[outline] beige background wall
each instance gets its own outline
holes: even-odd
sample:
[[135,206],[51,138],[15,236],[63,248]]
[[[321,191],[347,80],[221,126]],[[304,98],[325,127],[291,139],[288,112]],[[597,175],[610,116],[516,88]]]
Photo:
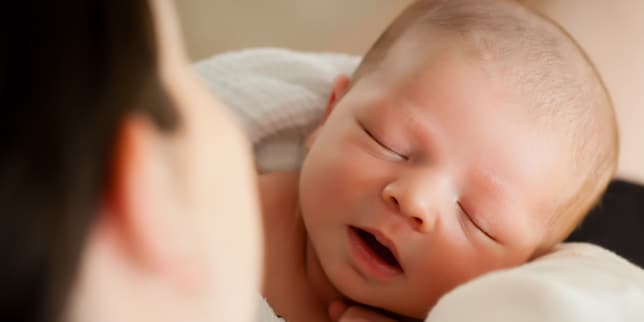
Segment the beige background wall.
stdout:
[[[255,46],[274,46],[313,51],[340,51],[357,54],[364,52],[385,26],[411,0],[176,0],[190,56],[194,61],[220,52]],[[620,174],[644,182],[644,76],[644,1],[638,0],[609,1],[605,0],[528,0],[534,7],[557,20],[575,36],[597,64],[607,83],[616,104],[622,137],[622,151],[620,165]]]
[[194,59],[204,58],[215,53],[247,47],[268,46],[286,47],[304,50],[337,50],[354,53],[362,53],[392,18],[407,4],[410,0],[175,0],[181,18],[190,55]]
[[596,64],[607,84],[612,95],[617,111],[621,137],[620,173],[624,176],[644,182],[644,0],[621,0],[617,1],[597,0],[532,0],[536,7],[562,24],[582,45]]

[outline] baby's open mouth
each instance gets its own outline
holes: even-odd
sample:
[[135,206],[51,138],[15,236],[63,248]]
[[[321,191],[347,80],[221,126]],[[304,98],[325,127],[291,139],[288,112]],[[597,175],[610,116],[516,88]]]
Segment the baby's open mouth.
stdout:
[[374,235],[364,230],[354,227],[352,227],[360,238],[364,243],[372,252],[375,255],[388,265],[397,270],[402,271],[402,268],[395,256],[389,248],[381,243]]

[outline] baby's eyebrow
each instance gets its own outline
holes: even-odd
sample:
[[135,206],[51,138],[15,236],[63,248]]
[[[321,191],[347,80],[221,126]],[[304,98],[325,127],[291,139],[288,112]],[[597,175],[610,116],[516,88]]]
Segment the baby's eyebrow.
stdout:
[[508,191],[507,184],[500,179],[497,175],[489,171],[483,170],[479,170],[477,174],[480,178],[481,183],[485,186],[486,189],[497,195],[503,195],[501,196],[507,195]]
[[433,124],[435,123],[427,113],[421,113],[425,108],[411,102],[404,102],[400,104],[406,104],[408,108],[401,109],[400,113],[402,122],[403,125],[414,133],[415,145],[419,145],[427,149],[432,150],[441,148],[438,143],[441,139]]
[[498,236],[503,236],[502,232],[508,225],[510,220],[514,220],[510,215],[509,206],[512,202],[513,198],[513,194],[506,183],[501,180],[497,175],[489,171],[485,171],[481,169],[478,169],[471,174],[472,184],[476,187],[475,190],[474,204],[482,209],[475,212],[480,224],[488,229],[488,232],[493,234],[497,240],[502,243],[503,239]]
[[491,203],[495,205],[499,209],[505,208],[515,200],[515,194],[505,181],[498,177],[495,173],[482,169],[478,169],[472,173],[473,183],[478,186],[483,195],[486,200],[491,200]]

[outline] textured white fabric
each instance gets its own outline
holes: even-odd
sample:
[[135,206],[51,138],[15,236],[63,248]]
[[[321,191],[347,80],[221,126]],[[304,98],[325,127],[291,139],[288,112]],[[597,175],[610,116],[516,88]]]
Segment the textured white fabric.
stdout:
[[341,54],[314,54],[274,48],[264,48],[240,51],[216,56],[195,64],[195,70],[206,82],[209,88],[237,115],[254,147],[256,163],[260,171],[290,170],[298,168],[304,155],[303,143],[308,134],[314,129],[324,112],[335,77],[340,74],[351,74],[359,61],[358,57]]
[[264,298],[258,295],[257,299],[259,302],[257,315],[255,321],[258,322],[286,322],[281,318],[277,317],[273,310]]
[[[461,322],[466,321],[489,322],[590,322],[609,321],[644,322],[644,271],[605,249],[587,244],[564,244],[556,252],[520,267],[483,276],[452,291],[441,299],[428,318],[426,322]],[[259,169],[263,171],[294,169],[298,167],[303,157],[302,143],[307,135],[315,126],[324,110],[333,80],[338,73],[351,74],[359,58],[344,55],[302,53],[281,49],[255,49],[217,56],[196,65],[196,70],[206,81],[216,96],[220,97],[238,116],[254,146]],[[262,298],[259,322],[281,322]]]
[[489,322],[604,322],[609,321],[632,322],[644,322],[644,271],[608,250],[589,244],[562,244],[555,252],[520,267],[483,276],[452,291],[442,298],[429,315],[427,322],[459,322],[466,321]]

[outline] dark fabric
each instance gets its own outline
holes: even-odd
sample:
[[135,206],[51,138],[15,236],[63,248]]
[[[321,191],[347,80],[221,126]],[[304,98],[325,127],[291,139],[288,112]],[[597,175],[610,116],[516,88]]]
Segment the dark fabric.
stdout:
[[579,228],[569,237],[568,241],[581,241],[597,244],[613,251],[644,268],[644,186],[621,180],[616,180],[612,182],[599,205],[589,215]]

